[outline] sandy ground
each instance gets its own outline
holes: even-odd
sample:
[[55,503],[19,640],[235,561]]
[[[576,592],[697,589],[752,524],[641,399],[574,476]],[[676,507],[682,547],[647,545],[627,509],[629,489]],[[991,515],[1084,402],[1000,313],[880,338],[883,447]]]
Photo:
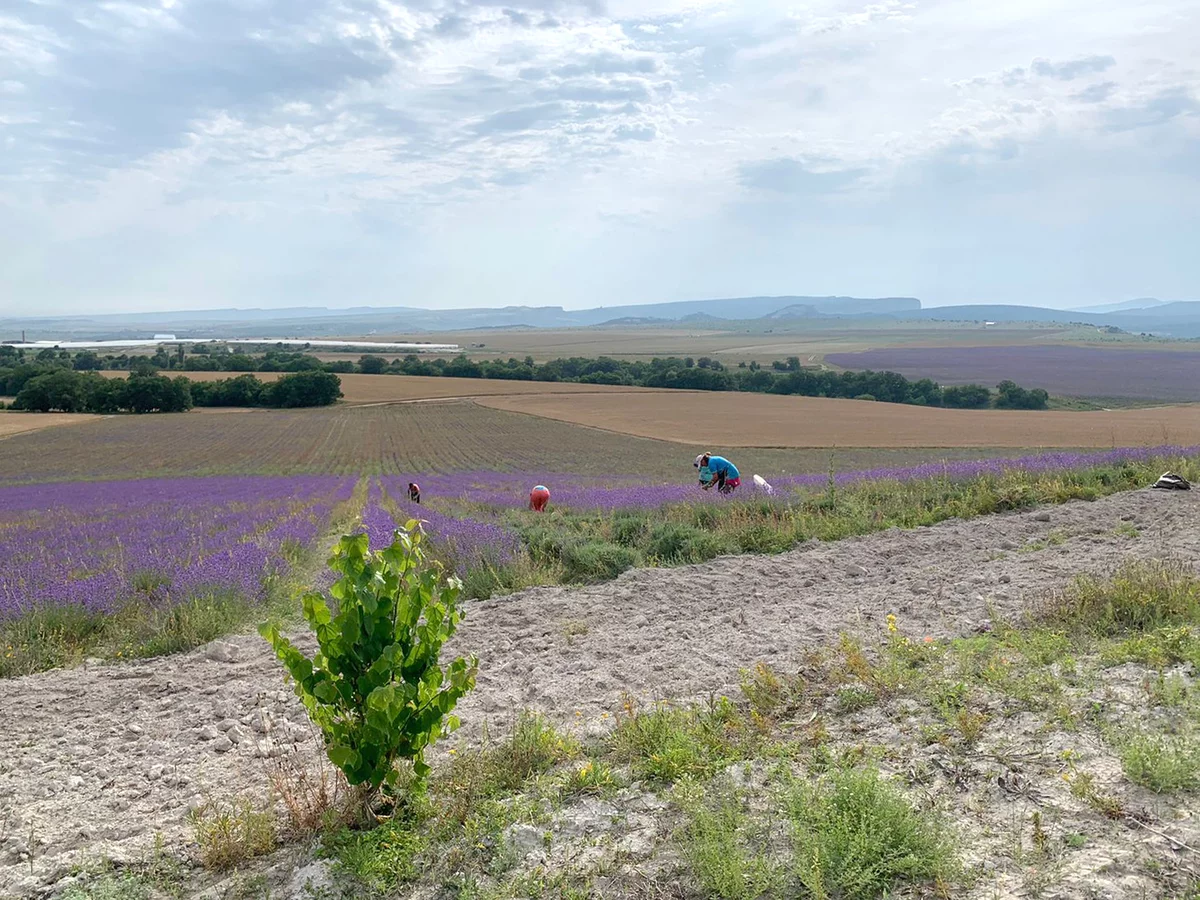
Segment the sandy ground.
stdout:
[[72,425],[98,420],[103,417],[93,415],[61,413],[35,413],[0,411],[0,440],[15,435],[59,426]]
[[940,409],[877,402],[728,392],[680,392],[642,396],[633,404],[628,397],[594,394],[571,397],[536,395],[479,398],[482,405],[661,440],[731,446],[816,448],[845,446],[900,447],[1023,447],[1059,448],[1188,445],[1200,443],[1200,404],[1106,411],[1033,411]]
[[[761,659],[786,672],[806,651],[850,629],[870,638],[883,635],[886,614],[896,612],[907,634],[967,634],[987,622],[989,607],[1012,614],[1084,572],[1106,573],[1129,557],[1198,557],[1200,495],[1144,491],[1034,512],[1013,514],[805,547],[777,557],[728,557],[695,567],[633,571],[612,583],[579,589],[543,588],[473,606],[453,649],[480,655],[479,687],[458,709],[466,725],[454,739],[473,741],[485,724],[502,732],[521,708],[533,708],[586,730],[604,730],[628,691],[642,701],[697,698],[736,689],[739,671]],[[310,754],[318,750],[279,667],[259,637],[246,635],[179,656],[122,665],[97,665],[0,682],[0,895],[25,896],[66,876],[73,864],[101,858],[134,859],[146,853],[160,834],[167,851],[187,850],[189,805],[242,792],[264,793],[267,759],[294,744]]]

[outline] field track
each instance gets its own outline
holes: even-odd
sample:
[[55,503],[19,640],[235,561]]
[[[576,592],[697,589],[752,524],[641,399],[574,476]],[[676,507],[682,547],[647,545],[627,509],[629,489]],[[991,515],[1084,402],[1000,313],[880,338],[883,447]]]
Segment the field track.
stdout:
[[19,434],[67,425],[73,425],[98,420],[98,416],[83,414],[57,413],[13,413],[5,411],[0,413],[0,439]]
[[[1082,573],[1106,574],[1127,558],[1200,557],[1200,495],[1144,490],[1052,509],[1046,522],[1030,511],[804,547],[780,556],[726,557],[700,566],[632,571],[614,582],[585,588],[542,588],[472,606],[451,650],[480,655],[479,687],[458,708],[465,725],[455,740],[475,741],[484,725],[501,734],[521,709],[540,710],[562,725],[599,730],[619,712],[625,690],[641,700],[698,698],[736,690],[739,670],[765,660],[780,672],[795,672],[808,648],[826,645],[847,629],[873,640],[883,637],[886,614],[895,612],[904,631],[915,636],[968,634],[987,621],[989,605],[1001,614],[1013,614]],[[0,733],[0,821],[8,821],[11,834],[33,842],[30,858],[0,852],[0,895],[26,896],[69,873],[71,865],[106,856],[120,861],[144,858],[160,834],[167,852],[186,853],[190,834],[186,818],[189,802],[266,793],[265,752],[292,747],[310,758],[318,753],[301,711],[264,641],[249,635],[187,654],[135,663],[80,668],[0,681],[0,706],[7,714]],[[1053,530],[1062,543],[1030,553],[1002,553],[1000,548],[1045,540]],[[218,726],[228,730],[237,721],[239,744],[219,753]]]
[[477,402],[486,406],[643,437],[689,444],[742,447],[830,448],[834,447],[1083,448],[1200,444],[1200,405],[1191,405],[1089,412],[1053,411],[953,410],[864,401],[739,393],[675,392],[635,398],[594,394],[574,397],[536,395],[480,398]]

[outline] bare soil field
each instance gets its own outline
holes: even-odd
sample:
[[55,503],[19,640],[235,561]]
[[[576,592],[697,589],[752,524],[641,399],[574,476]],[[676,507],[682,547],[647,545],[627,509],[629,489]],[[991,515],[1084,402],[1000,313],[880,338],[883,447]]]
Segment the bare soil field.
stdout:
[[0,439],[19,434],[67,425],[74,425],[99,420],[98,416],[83,414],[55,413],[46,414],[0,411]]
[[[991,613],[1014,615],[1082,573],[1107,574],[1128,557],[1195,559],[1200,551],[1200,495],[1145,490],[1040,512],[1031,511],[804,547],[776,557],[724,557],[700,566],[631,571],[614,582],[593,587],[536,589],[472,606],[450,651],[478,653],[481,665],[477,689],[458,708],[465,726],[453,739],[461,745],[478,741],[485,726],[501,734],[520,710],[536,710],[577,733],[602,735],[620,713],[627,692],[642,703],[736,694],[740,671],[764,660],[781,673],[803,671],[809,652],[851,632],[873,643],[886,637],[886,615],[896,613],[908,633],[933,639],[985,630]],[[50,885],[70,883],[74,868],[105,859],[131,863],[153,852],[193,853],[187,812],[209,799],[266,795],[268,758],[284,753],[312,761],[320,752],[274,658],[258,636],[241,636],[180,656],[111,666],[89,666],[0,682],[6,724],[0,735],[0,895],[34,896]],[[1035,759],[1062,760],[1059,735],[1035,731],[1018,718],[994,726],[1010,743],[1011,770],[979,755],[976,773],[955,770],[938,782],[961,808],[954,827],[1002,843],[1006,816],[1024,828],[1030,804],[1056,830],[1054,815],[1072,802],[1066,786],[1052,773],[1036,792],[1028,786]],[[1105,879],[1101,894],[1063,893],[1055,896],[1145,897],[1146,883],[1130,861],[1152,851],[1171,859],[1176,845],[1087,811],[1089,850],[1070,857],[1070,877]],[[990,872],[970,889],[970,897],[1030,896],[1019,889],[999,891],[1006,878],[1020,876],[1031,864],[1016,853],[1010,866],[995,853]],[[1194,843],[1195,824],[1157,799],[1154,820]],[[1085,741],[1074,758],[1088,764],[1112,761]],[[872,739],[902,742],[895,725],[880,719]],[[936,744],[924,748],[923,766],[949,765]],[[982,769],[996,766],[1000,784]],[[605,817],[629,814],[614,807]],[[638,853],[653,852],[652,839]]]
[[[13,437],[0,455],[0,482],[127,478],[146,476],[248,474],[398,474],[488,470],[529,472],[534,478],[550,473],[597,475],[616,472],[637,474],[649,480],[692,481],[694,446],[610,433],[563,422],[486,408],[471,402],[446,401],[336,407],[310,410],[195,410],[189,414],[104,417],[85,428],[55,428]],[[998,455],[992,450],[853,449],[838,449],[834,463],[839,471]],[[826,451],[769,449],[744,453],[738,458],[764,474],[826,472],[831,460]],[[21,415],[12,417],[38,422],[53,415]],[[369,376],[404,383],[403,377]]]
[[830,354],[826,362],[849,369],[891,370],[912,378],[930,377],[942,384],[980,383],[991,387],[1007,378],[1028,387],[1041,387],[1053,394],[1077,397],[1187,402],[1200,400],[1200,351],[1193,349],[1140,349],[1055,345],[1047,346],[1001,347],[995,346],[906,348],[902,347]]
[[536,396],[480,398],[481,405],[628,434],[695,445],[810,448],[856,446],[889,447],[1012,447],[1098,448],[1200,443],[1200,404],[1110,411],[1028,411],[939,409],[865,401],[737,393],[677,392],[673,394],[640,396],[635,404],[619,396],[586,395],[571,398]]
[[[543,394],[556,395],[657,393],[650,389],[617,386],[441,377],[347,374],[339,374],[345,403],[363,404],[445,399],[469,399],[479,397]],[[181,372],[168,375],[182,374],[194,381],[211,381],[235,377],[240,373],[224,372]],[[252,373],[265,383],[277,380],[283,373]],[[125,372],[105,372],[109,377],[126,377]]]

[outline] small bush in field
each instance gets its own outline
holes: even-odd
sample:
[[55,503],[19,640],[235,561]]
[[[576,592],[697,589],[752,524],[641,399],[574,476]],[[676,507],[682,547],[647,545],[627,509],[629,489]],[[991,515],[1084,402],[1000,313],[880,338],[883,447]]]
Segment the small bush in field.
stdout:
[[612,538],[615,543],[625,546],[636,546],[643,540],[647,529],[647,522],[645,517],[639,516],[622,516],[614,518],[611,528]]
[[602,541],[580,541],[565,546],[562,551],[562,561],[565,580],[572,582],[589,582],[610,580],[637,564],[637,557],[630,549]]
[[320,651],[310,660],[268,623],[260,629],[289,671],[309,715],[322,732],[330,760],[342,770],[350,784],[365,786],[369,797],[385,785],[395,787],[401,777],[395,763],[411,759],[418,785],[430,771],[423,758],[427,748],[459,723],[451,713],[458,700],[474,687],[478,660],[459,658],[444,667],[439,659],[442,646],[455,632],[461,616],[458,604],[462,583],[455,577],[446,578],[440,565],[426,562],[419,523],[411,520],[385,551],[369,552],[367,534],[342,537],[329,564],[341,576],[328,590],[338,607],[335,615],[320,592],[307,593],[303,601],[304,615],[316,634]]
[[914,810],[906,798],[874,768],[836,770],[817,784],[797,783],[785,797],[793,827],[798,879],[813,897],[887,897],[898,883],[939,880],[949,874],[953,861],[947,832],[933,819]]
[[255,809],[248,800],[238,800],[229,805],[206,805],[192,814],[191,820],[202,863],[207,868],[218,870],[231,869],[250,859],[271,852],[277,843],[272,815],[267,811]]
[[723,549],[721,540],[715,535],[691,526],[675,523],[664,523],[652,529],[646,547],[647,555],[663,562],[687,564],[707,561],[717,556]]
[[746,834],[751,824],[736,793],[732,791],[713,790],[706,795],[689,783],[675,791],[687,814],[687,823],[683,831],[685,856],[702,887],[705,896],[726,900],[756,900],[760,897],[782,896],[780,889],[784,886],[784,872],[779,866],[750,849]]
[[1200,623],[1200,581],[1187,564],[1168,561],[1130,562],[1109,579],[1082,577],[1046,611],[1047,617],[1104,635],[1118,635],[1130,632],[1149,632],[1167,626]]
[[1138,733],[1128,738],[1119,749],[1124,772],[1130,780],[1147,788],[1156,793],[1166,793],[1194,789],[1200,785],[1200,748],[1186,738]]

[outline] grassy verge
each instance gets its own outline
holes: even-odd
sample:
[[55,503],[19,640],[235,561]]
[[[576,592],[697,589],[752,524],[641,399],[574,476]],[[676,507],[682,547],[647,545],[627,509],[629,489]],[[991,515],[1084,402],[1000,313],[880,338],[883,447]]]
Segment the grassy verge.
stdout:
[[948,641],[907,634],[902,621],[890,617],[885,641],[868,647],[850,638],[812,652],[797,671],[780,672],[761,665],[743,673],[740,694],[689,707],[625,705],[607,715],[612,726],[586,741],[534,714],[521,717],[505,740],[456,749],[437,769],[429,787],[376,829],[352,830],[312,816],[280,824],[279,833],[313,835],[338,884],[330,897],[387,898],[430,893],[474,900],[652,896],[756,900],[760,898],[1129,896],[1194,898],[1198,878],[1187,848],[1200,846],[1200,826],[1190,814],[1200,787],[1200,579],[1182,563],[1131,564],[1109,579],[1082,579],[1017,622],[996,622],[988,633]]

